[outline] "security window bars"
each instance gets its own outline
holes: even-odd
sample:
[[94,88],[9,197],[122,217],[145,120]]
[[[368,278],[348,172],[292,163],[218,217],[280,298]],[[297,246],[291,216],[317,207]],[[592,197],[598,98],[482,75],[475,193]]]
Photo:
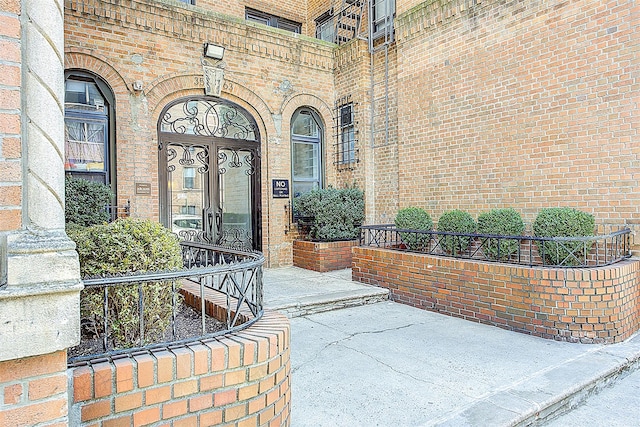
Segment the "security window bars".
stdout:
[[336,158],[335,163],[339,169],[351,169],[358,160],[357,156],[356,141],[356,136],[357,132],[355,128],[354,111],[354,103],[341,104],[337,109],[337,131],[335,148]]
[[271,14],[248,8],[245,8],[245,19],[248,21],[260,23],[271,27],[278,28],[300,34],[301,32],[301,24],[297,22],[293,21],[277,16]]

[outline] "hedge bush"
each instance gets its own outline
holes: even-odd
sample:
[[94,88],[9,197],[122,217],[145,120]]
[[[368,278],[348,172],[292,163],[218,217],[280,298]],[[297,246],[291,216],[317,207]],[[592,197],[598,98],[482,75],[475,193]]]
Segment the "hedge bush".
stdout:
[[105,207],[110,204],[113,197],[110,187],[104,184],[79,178],[66,177],[65,182],[65,222],[82,226],[87,226],[104,223],[110,219]]
[[[476,223],[472,216],[467,212],[458,209],[444,212],[439,218],[437,226],[437,231],[444,232],[462,233],[471,234],[476,232]],[[470,243],[471,238],[463,236],[441,236],[440,239],[442,249],[449,254],[455,255],[466,250]]]
[[311,222],[309,227],[308,236],[311,240],[326,241],[353,240],[359,238],[359,228],[364,220],[364,194],[362,190],[355,188],[336,189],[332,187],[324,189],[317,189],[294,198],[293,203],[295,217],[309,218]]
[[[478,216],[477,227],[477,233],[482,234],[509,236],[519,236],[523,234],[525,230],[525,226],[521,216],[517,211],[511,208],[505,208],[501,209],[494,209],[488,212],[482,213]],[[506,239],[488,238],[483,247],[483,251],[490,259],[497,260],[505,260],[518,250],[519,244],[519,240]]]
[[[593,236],[595,231],[595,219],[593,215],[571,208],[545,208],[540,211],[533,224],[534,235],[540,237],[576,237]],[[543,253],[545,263],[556,265],[574,266],[584,264],[586,255],[589,251],[593,242],[589,241],[569,241],[560,242],[548,241],[542,242],[538,250]]]
[[[417,207],[407,207],[399,210],[396,215],[394,221],[396,228],[400,229],[423,230],[428,231],[433,228],[433,222],[429,214],[424,209]],[[424,248],[429,244],[430,238],[429,234],[420,234],[416,233],[400,232],[400,236],[403,243],[406,244],[409,249],[416,250]]]
[[[180,246],[177,237],[170,231],[159,224],[148,220],[125,218],[108,224],[96,225],[86,228],[72,227],[67,232],[75,242],[79,256],[81,273],[83,277],[112,275],[126,273],[175,269],[182,267],[182,258]],[[116,285],[108,288],[108,303],[110,326],[109,336],[115,348],[133,347],[140,344],[138,304],[138,285]],[[143,284],[145,342],[161,339],[171,319],[172,295],[171,282],[152,282]],[[81,299],[81,315],[84,325],[89,325],[95,334],[104,333],[103,293],[102,289],[89,289],[82,290]]]

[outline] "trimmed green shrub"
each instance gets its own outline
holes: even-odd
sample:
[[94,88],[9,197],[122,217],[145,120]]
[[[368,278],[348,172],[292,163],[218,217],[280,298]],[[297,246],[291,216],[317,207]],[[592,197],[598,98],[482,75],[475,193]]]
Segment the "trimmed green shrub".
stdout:
[[109,214],[104,207],[110,204],[113,197],[110,187],[104,184],[79,178],[66,177],[65,182],[65,222],[85,226],[104,223],[109,220]]
[[[80,261],[82,277],[103,276],[127,273],[176,269],[182,267],[181,249],[177,237],[169,230],[157,223],[147,220],[125,218],[108,224],[96,225],[86,228],[73,227],[68,230],[69,237],[75,241]],[[138,304],[139,296],[137,284],[112,286],[108,288],[108,307],[111,326],[109,334],[115,348],[133,347],[140,344]],[[171,282],[149,282],[142,285],[143,292],[145,335],[145,343],[161,338],[171,319],[172,297]],[[104,314],[103,309],[103,289],[88,288],[81,292],[81,316],[84,324],[89,326],[97,334],[103,333]]]
[[[595,231],[595,219],[593,215],[571,208],[545,208],[540,211],[533,224],[534,235],[540,237],[576,237],[593,236]],[[543,254],[545,263],[555,265],[574,266],[584,264],[585,256],[589,251],[593,242],[589,241],[550,241],[542,242],[538,250]]]
[[[498,235],[507,236],[518,236],[523,234],[525,229],[524,223],[520,214],[512,208],[505,208],[503,209],[494,209],[488,212],[482,213],[478,216],[477,231],[480,234]],[[506,239],[488,238],[483,247],[483,251],[490,259],[497,260],[505,260],[518,250],[519,244],[519,240]]]
[[[407,207],[399,210],[394,220],[396,228],[401,229],[422,230],[427,231],[431,230],[433,226],[433,222],[429,214],[424,209],[417,207]],[[406,244],[409,249],[415,250],[423,248],[428,245],[431,237],[427,234],[420,234],[416,233],[400,232],[400,236],[403,243]]]
[[[471,234],[476,232],[476,223],[471,215],[467,212],[458,209],[444,212],[439,218],[437,226],[437,231],[444,232],[462,233]],[[449,254],[455,255],[466,250],[469,246],[471,238],[464,236],[439,236],[442,249]]]
[[308,236],[311,240],[322,241],[333,241],[358,239],[359,229],[364,220],[364,195],[362,190],[355,188],[336,189],[332,187],[324,189],[317,189],[294,198],[293,203],[294,212],[296,217],[308,218],[311,222],[309,229]]

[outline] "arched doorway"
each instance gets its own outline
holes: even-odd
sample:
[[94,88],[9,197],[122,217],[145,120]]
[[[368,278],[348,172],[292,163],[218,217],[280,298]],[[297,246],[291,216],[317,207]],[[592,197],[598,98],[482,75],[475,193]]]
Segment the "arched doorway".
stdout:
[[261,250],[260,137],[257,125],[253,117],[240,106],[220,98],[206,97],[189,97],[176,100],[165,107],[158,122],[160,197],[160,214],[162,222],[184,239],[204,241],[235,248]]

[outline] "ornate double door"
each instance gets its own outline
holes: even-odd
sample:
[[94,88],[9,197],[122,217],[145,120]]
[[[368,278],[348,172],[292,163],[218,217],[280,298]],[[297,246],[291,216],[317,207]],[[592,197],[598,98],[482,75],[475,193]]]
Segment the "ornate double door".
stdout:
[[260,148],[258,131],[252,117],[240,107],[230,102],[215,98],[186,98],[174,103],[165,108],[159,124],[159,165],[161,186],[160,197],[161,216],[164,224],[184,240],[199,240],[233,248],[256,250],[261,250],[260,197]]

